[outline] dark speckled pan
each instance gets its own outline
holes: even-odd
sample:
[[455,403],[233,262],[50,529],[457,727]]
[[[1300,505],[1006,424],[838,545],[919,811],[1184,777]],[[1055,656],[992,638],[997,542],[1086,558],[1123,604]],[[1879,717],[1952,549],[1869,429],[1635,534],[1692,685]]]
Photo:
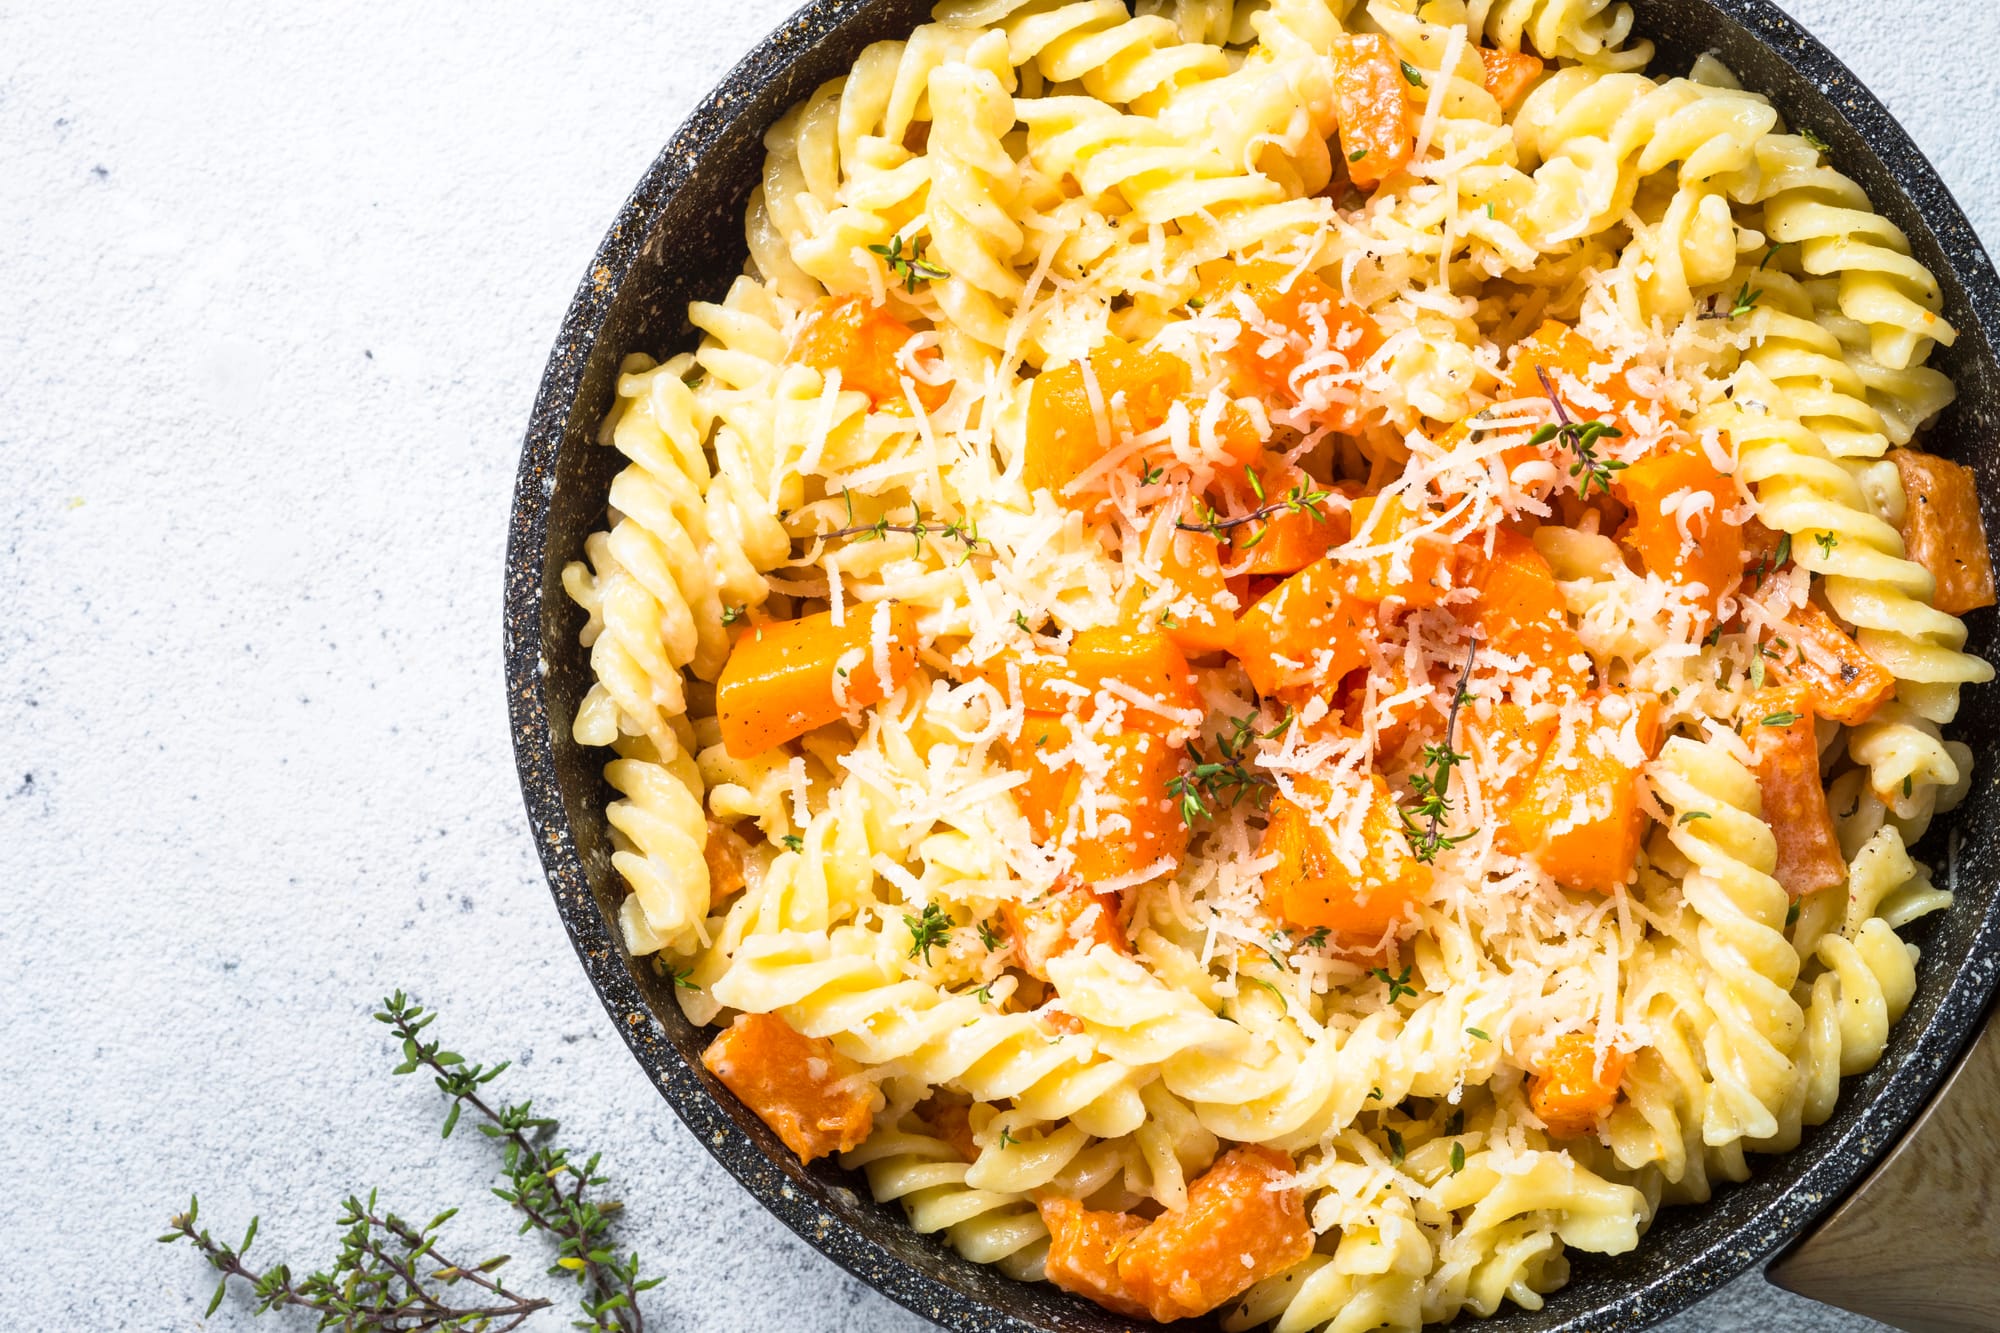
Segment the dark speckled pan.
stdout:
[[[926,0],[823,0],[808,5],[734,69],[667,145],[615,219],[570,307],[541,383],[521,458],[507,561],[505,646],[511,720],[525,801],[556,903],[593,987],[665,1099],[726,1168],[787,1225],[842,1266],[909,1308],[952,1330],[1120,1330],[1140,1327],[1045,1285],[1018,1285],[910,1231],[899,1209],[874,1204],[861,1180],[823,1163],[806,1169],[699,1067],[700,1038],[673,1002],[670,985],[623,954],[613,918],[622,891],[610,869],[601,754],[575,745],[567,725],[591,678],[576,636],[583,617],[561,592],[559,572],[603,519],[607,486],[620,457],[592,443],[625,352],[673,353],[695,344],[683,311],[689,299],[719,299],[745,258],[741,213],[762,161],[761,134],[788,106],[846,68],[867,42],[902,35],[926,16]],[[2000,817],[1994,741],[2000,722],[2000,691],[1971,690],[1956,732],[1981,755],[1981,775],[1969,800],[1934,832],[1923,852],[1937,864],[1956,846],[1958,906],[1913,930],[1923,952],[1918,994],[1876,1069],[1845,1084],[1836,1114],[1791,1155],[1761,1160],[1755,1178],[1700,1207],[1666,1208],[1637,1252],[1611,1260],[1573,1254],[1574,1280],[1539,1312],[1512,1310],[1478,1326],[1487,1333],[1641,1329],[1682,1309],[1784,1246],[1849,1190],[1905,1129],[1969,1041],[1994,987],[2000,927],[2000,858],[1980,833]],[[1978,467],[1993,529],[2000,454],[1993,446],[2000,403],[1992,343],[2000,321],[2000,283],[1965,217],[1920,152],[1877,100],[1817,41],[1765,0],[1637,0],[1641,29],[1660,45],[1655,71],[1682,72],[1701,51],[1717,51],[1748,86],[1768,93],[1793,125],[1813,130],[1832,145],[1832,157],[1911,238],[1917,256],[1941,279],[1960,343],[1933,361],[1956,379],[1961,397],[1931,434],[1930,447]],[[1994,614],[1972,617],[1972,650],[1994,655]]]

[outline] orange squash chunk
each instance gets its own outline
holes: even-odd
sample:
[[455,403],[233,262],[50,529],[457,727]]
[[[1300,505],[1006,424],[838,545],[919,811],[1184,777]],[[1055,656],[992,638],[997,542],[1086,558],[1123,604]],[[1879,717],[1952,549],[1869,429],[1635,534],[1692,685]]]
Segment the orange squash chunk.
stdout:
[[1809,603],[1790,614],[1794,634],[1789,632],[1771,642],[1785,678],[1806,684],[1815,714],[1855,726],[1866,721],[1895,693],[1895,678],[1815,603]]
[[[1257,325],[1246,325],[1229,354],[1243,389],[1268,399],[1296,403],[1300,388],[1292,381],[1302,370],[1308,377],[1332,366],[1307,366],[1307,362],[1336,352],[1349,367],[1357,366],[1381,346],[1381,333],[1370,315],[1345,301],[1339,292],[1311,273],[1294,273],[1287,265],[1262,260],[1243,263],[1227,262],[1204,266],[1202,273],[1204,288],[1213,292],[1212,302],[1238,289],[1246,293],[1262,318]],[[1359,415],[1334,407],[1322,420],[1334,430],[1351,429]],[[1234,300],[1222,301],[1221,314],[1239,313]]]
[[1608,1051],[1600,1067],[1593,1035],[1575,1032],[1558,1036],[1543,1056],[1531,1085],[1530,1098],[1531,1108],[1556,1137],[1572,1137],[1590,1132],[1616,1103],[1619,1085],[1629,1059],[1622,1051]]
[[1068,759],[1058,763],[1054,757],[1066,750],[1072,740],[1069,725],[1063,715],[1028,711],[1019,736],[1008,744],[1013,771],[1027,774],[1029,780],[1013,789],[1015,799],[1036,840],[1046,843],[1057,825],[1065,793],[1074,773]]
[[1068,649],[1009,659],[995,659],[968,669],[968,674],[986,680],[1005,695],[1010,688],[1010,674],[1017,674],[1021,701],[1030,712],[1088,719],[1100,710],[1099,696],[1124,701],[1124,725],[1168,735],[1186,724],[1173,714],[1201,711],[1203,704],[1193,671],[1185,656],[1166,632],[1125,627],[1097,627],[1076,633]]
[[1549,691],[1558,696],[1581,694],[1590,682],[1590,659],[1569,621],[1551,567],[1529,539],[1504,529],[1496,532],[1492,556],[1479,560],[1471,581],[1480,592],[1474,622],[1485,650],[1527,659],[1527,669],[1547,668]]
[[[1387,551],[1345,564],[1348,591],[1359,601],[1377,604],[1394,599],[1407,608],[1435,607],[1451,588],[1450,566],[1454,555],[1450,543],[1426,534],[1400,551]],[[1352,524],[1355,536],[1371,545],[1387,545],[1422,522],[1423,514],[1400,495],[1359,497],[1353,501]]]
[[1125,935],[1119,921],[1119,904],[1111,895],[1095,892],[1074,884],[1060,883],[1040,899],[1030,902],[1003,900],[1000,910],[1023,968],[1040,980],[1048,980],[1048,960],[1104,943],[1123,953],[1127,951]]
[[1410,162],[1416,141],[1412,126],[1416,110],[1410,84],[1403,75],[1400,62],[1385,37],[1375,34],[1337,36],[1334,40],[1334,109],[1339,135],[1339,148],[1344,157],[1349,178],[1364,191],[1373,188]]
[[1045,1275],[1054,1285],[1131,1318],[1147,1319],[1151,1311],[1131,1295],[1117,1269],[1118,1258],[1148,1226],[1147,1220],[1129,1213],[1091,1210],[1075,1200],[1047,1196],[1037,1205],[1050,1234],[1050,1245],[1044,1264]]
[[[1600,693],[1591,700],[1591,718],[1569,750],[1552,749],[1543,757],[1524,795],[1508,812],[1495,837],[1502,850],[1534,860],[1550,877],[1569,889],[1610,893],[1628,880],[1636,861],[1648,818],[1640,806],[1641,771],[1659,744],[1658,700]],[[1624,739],[1628,728],[1640,754],[1633,758]]]
[[1109,626],[1079,631],[1059,661],[1039,660],[1022,664],[1023,695],[1030,709],[1088,715],[1099,692],[1124,700],[1126,726],[1166,734],[1186,724],[1166,713],[1201,712],[1203,705],[1196,679],[1183,654],[1166,633]]
[[[1621,541],[1637,553],[1646,572],[1683,585],[1700,584],[1704,590],[1704,603],[1713,616],[1721,600],[1734,592],[1742,574],[1745,543],[1742,530],[1724,517],[1737,503],[1734,481],[1717,471],[1700,450],[1691,448],[1656,454],[1613,474],[1615,494],[1632,510],[1629,522],[1620,534]],[[1676,510],[1667,509],[1668,503],[1700,505],[1699,496],[1707,497],[1706,507],[1688,518],[1688,538],[1683,537]]]
[[1775,877],[1795,899],[1843,882],[1848,872],[1821,779],[1817,740],[1809,693],[1803,686],[1761,690],[1755,714],[1746,728],[1762,797],[1764,817],[1774,836],[1777,852]]
[[1095,832],[1080,800],[1085,777],[1080,767],[1074,771],[1065,793],[1058,842],[1072,851],[1071,874],[1086,885],[1131,876],[1165,859],[1176,867],[1188,849],[1189,831],[1167,786],[1182,772],[1182,753],[1156,733],[1127,730],[1102,739],[1110,758],[1109,771],[1097,785]]
[[1905,489],[1906,507],[1902,531],[1908,555],[1936,578],[1935,608],[1953,615],[1996,604],[1995,585],[1985,530],[1979,508],[1976,477],[1970,470],[1938,456],[1905,448],[1891,451]]
[[[831,611],[757,626],[738,639],[716,683],[718,723],[727,753],[739,758],[755,755],[888,697],[915,670],[917,634],[913,613],[901,605],[880,603],[848,609],[845,624],[835,625]],[[872,627],[878,613],[887,616],[886,677],[879,674]]]
[[[823,298],[809,313],[796,338],[792,352],[802,362],[825,374],[838,369],[843,386],[865,393],[873,406],[905,404],[899,355],[916,333],[885,307],[868,303],[858,296],[832,297]],[[929,384],[913,378],[915,396],[926,412],[939,409],[950,396],[950,384]],[[918,354],[925,362],[937,363],[938,353],[929,351]]]
[[1528,52],[1513,52],[1481,47],[1476,49],[1483,65],[1483,84],[1486,91],[1494,97],[1503,110],[1511,110],[1543,72],[1544,62]]
[[[1169,615],[1159,618],[1158,628],[1173,645],[1189,656],[1228,651],[1234,643],[1237,615],[1224,604],[1227,590],[1218,541],[1211,533],[1172,530],[1172,519],[1163,517],[1156,522],[1171,529],[1166,534],[1154,533],[1147,537],[1147,549],[1159,551],[1159,582],[1175,591]],[[1144,592],[1135,582],[1127,608],[1137,603]]]
[[[1374,753],[1379,757],[1393,755],[1401,748],[1414,729],[1428,737],[1441,731],[1446,714],[1439,705],[1435,688],[1437,680],[1435,671],[1431,680],[1425,683],[1429,691],[1414,698],[1387,703],[1387,717],[1377,715]],[[1386,674],[1376,673],[1372,667],[1367,675],[1357,672],[1348,680],[1344,719],[1350,730],[1363,731],[1367,696],[1366,685],[1371,678],[1376,686],[1377,707],[1416,686],[1402,655],[1395,655],[1388,661]]]
[[1551,319],[1516,346],[1509,381],[1516,398],[1546,400],[1548,395],[1537,369],[1546,372],[1566,412],[1575,421],[1607,420],[1629,435],[1642,400],[1631,390],[1623,372],[1605,372],[1598,349],[1570,327]]
[[743,871],[744,859],[749,849],[744,839],[730,826],[710,817],[706,824],[707,836],[704,845],[704,859],[708,871],[711,903],[718,903],[742,889],[746,883]]
[[[1370,773],[1369,803],[1360,829],[1363,852],[1354,866],[1337,855],[1332,834],[1322,825],[1320,812],[1283,797],[1274,798],[1260,853],[1279,855],[1278,865],[1264,874],[1264,886],[1276,910],[1287,920],[1307,929],[1322,927],[1350,936],[1373,941],[1410,916],[1410,908],[1427,890],[1432,872],[1411,854],[1397,810],[1382,776]],[[1302,784],[1300,794],[1309,801],[1323,801],[1328,793],[1323,786]]]
[[[1144,353],[1113,337],[1086,360],[1044,370],[1032,382],[1022,480],[1030,491],[1046,490],[1071,507],[1088,507],[1101,486],[1072,487],[1073,483],[1121,439],[1120,420],[1135,435],[1156,429],[1166,420],[1173,401],[1188,392],[1189,375],[1186,363],[1164,353]],[[1094,379],[1102,416],[1092,401],[1089,382]]]
[[1315,562],[1260,598],[1240,619],[1234,650],[1261,696],[1322,694],[1330,698],[1346,674],[1366,663],[1365,636],[1373,631],[1371,609],[1345,592],[1342,568],[1329,559]]
[[1232,1149],[1189,1185],[1186,1207],[1163,1214],[1123,1247],[1117,1258],[1117,1272],[1131,1298],[1160,1323],[1206,1314],[1265,1279],[1294,1266],[1312,1253],[1313,1237],[1305,1215],[1302,1189],[1275,1187],[1295,1169],[1288,1155],[1267,1147],[1245,1146]]
[[[1293,574],[1327,555],[1330,549],[1346,539],[1348,525],[1345,516],[1329,512],[1324,504],[1298,508],[1284,508],[1261,519],[1227,528],[1229,547],[1222,560],[1234,574],[1269,575]],[[1254,488],[1246,477],[1224,477],[1218,487],[1231,513],[1249,514],[1280,503],[1297,489],[1302,495],[1323,489],[1306,472],[1272,458],[1255,469],[1256,481]]]
[[826,1038],[806,1038],[775,1014],[744,1014],[709,1044],[702,1057],[705,1066],[779,1136],[803,1162],[858,1146],[867,1138],[875,1111],[883,1099],[859,1063],[838,1051]]
[[1467,752],[1480,769],[1483,799],[1487,810],[1502,814],[1512,809],[1532,787],[1540,760],[1556,734],[1557,720],[1550,715],[1531,722],[1526,707],[1509,702],[1488,704],[1485,718],[1470,709],[1461,713],[1461,723],[1467,734]]
[[963,1160],[969,1163],[975,1161],[979,1155],[979,1148],[969,1122],[969,1106],[961,1103],[943,1103],[934,1098],[919,1105],[915,1114],[932,1135],[953,1148]]

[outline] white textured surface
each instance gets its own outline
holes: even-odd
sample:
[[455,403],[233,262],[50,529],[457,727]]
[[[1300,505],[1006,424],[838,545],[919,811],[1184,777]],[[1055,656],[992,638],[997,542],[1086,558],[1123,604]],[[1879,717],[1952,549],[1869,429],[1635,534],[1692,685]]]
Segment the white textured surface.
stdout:
[[[510,1080],[604,1151],[629,1204],[625,1233],[669,1279],[649,1300],[653,1327],[683,1330],[916,1330],[927,1326],[847,1278],[752,1205],[657,1100],[587,989],[547,900],[511,771],[498,653],[501,561],[514,459],[537,376],[574,283],[619,202],[678,120],[791,0],[601,4],[162,6],[134,0],[0,8],[0,909],[0,1132],[14,1163],[0,1207],[0,1328],[198,1328],[209,1287],[192,1254],[149,1239],[193,1187],[222,1231],[264,1212],[262,1250],[310,1261],[331,1250],[331,1204],[346,1190],[375,1185],[413,1214],[476,1196],[488,1179],[478,1143],[436,1144],[433,1093],[391,1079],[369,1002],[400,984],[443,1006],[442,1032],[473,1057],[519,1057]],[[2000,237],[2000,183],[1991,149],[2000,9],[1959,0],[1793,0],[1793,9],[1881,93],[1935,160],[1989,242]],[[1863,1329],[1750,1278],[1672,1326],[1677,1330]],[[474,1202],[458,1234],[499,1236],[500,1209]],[[247,1305],[231,1301],[206,1327],[248,1327]]]

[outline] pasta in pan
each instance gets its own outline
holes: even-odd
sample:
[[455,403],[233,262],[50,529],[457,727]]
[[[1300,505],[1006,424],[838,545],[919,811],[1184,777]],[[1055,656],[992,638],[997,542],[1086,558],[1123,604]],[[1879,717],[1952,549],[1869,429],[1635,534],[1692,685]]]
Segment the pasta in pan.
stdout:
[[1953,339],[1936,282],[1817,142],[1706,57],[1684,77],[1653,77],[1626,5],[1580,0],[946,0],[907,40],[877,43],[773,126],[746,222],[750,261],[721,302],[690,307],[700,347],[661,363],[629,357],[602,438],[630,461],[610,488],[610,522],[565,575],[596,676],[574,734],[611,751],[609,822],[629,951],[657,957],[691,1019],[718,1027],[705,1063],[804,1159],[833,1155],[958,1253],[1148,1320],[1218,1313],[1227,1328],[1398,1330],[1540,1301],[1567,1278],[1567,1251],[1631,1251],[1661,1203],[1697,1202],[1829,1116],[1841,1078],[1871,1066],[1915,989],[1914,951],[1897,930],[1952,900],[1909,850],[1970,781],[1970,752],[1946,736],[1962,686],[1992,679],[1958,616],[1995,599],[1970,475],[1912,444],[1953,391],[1925,359]]

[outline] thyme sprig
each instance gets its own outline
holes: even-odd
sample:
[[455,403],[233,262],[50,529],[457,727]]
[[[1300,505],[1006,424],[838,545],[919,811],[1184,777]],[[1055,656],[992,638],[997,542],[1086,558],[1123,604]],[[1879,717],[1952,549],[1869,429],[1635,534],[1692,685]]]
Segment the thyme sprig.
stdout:
[[1213,818],[1216,809],[1238,805],[1244,798],[1275,786],[1272,777],[1249,766],[1249,761],[1256,741],[1280,737],[1291,725],[1293,712],[1289,710],[1270,731],[1257,730],[1258,715],[1254,712],[1229,719],[1228,729],[1214,736],[1216,758],[1209,759],[1197,743],[1190,741],[1186,748],[1192,767],[1168,781],[1167,794],[1177,802],[1182,822],[1191,828],[1198,820]]
[[[422,1330],[510,1330],[552,1303],[508,1290],[492,1275],[510,1259],[504,1253],[469,1265],[448,1260],[438,1248],[439,1230],[458,1210],[447,1210],[419,1226],[380,1208],[373,1192],[347,1198],[341,1214],[342,1248],[330,1266],[299,1279],[285,1263],[257,1272],[243,1258],[257,1235],[255,1218],[240,1245],[219,1241],[198,1225],[198,1201],[172,1219],[163,1243],[190,1242],[222,1276],[209,1308],[217,1309],[231,1278],[250,1285],[258,1313],[300,1307],[320,1314],[320,1327],[398,1333]],[[583,1318],[575,1326],[605,1333],[643,1333],[644,1320],[636,1298],[663,1279],[642,1277],[636,1251],[621,1259],[611,1246],[611,1220],[623,1205],[599,1195],[608,1178],[599,1173],[600,1153],[578,1163],[555,1139],[558,1121],[535,1114],[532,1101],[494,1105],[485,1090],[511,1064],[479,1065],[423,1036],[437,1015],[398,991],[373,1015],[399,1044],[403,1060],[391,1072],[399,1076],[426,1070],[450,1102],[440,1135],[448,1139],[469,1110],[480,1134],[501,1146],[505,1184],[493,1192],[522,1216],[520,1232],[536,1231],[557,1244],[550,1276],[574,1278]],[[484,1294],[468,1305],[452,1305],[439,1292],[462,1282]]]
[[1577,460],[1569,469],[1569,476],[1582,478],[1579,487],[1579,497],[1587,499],[1594,483],[1605,495],[1610,493],[1610,474],[1629,466],[1623,461],[1600,458],[1596,452],[1599,439],[1623,437],[1622,429],[1608,421],[1597,420],[1578,422],[1571,419],[1563,405],[1545,368],[1537,363],[1535,370],[1558,419],[1557,423],[1543,426],[1530,438],[1530,444],[1537,446],[1554,439],[1575,454]]
[[869,251],[883,258],[891,273],[903,282],[906,292],[913,293],[918,281],[929,282],[945,279],[951,276],[947,270],[925,258],[921,240],[914,235],[908,239],[908,253],[904,253],[905,241],[899,232],[888,245],[868,245]]
[[1448,710],[1444,741],[1423,746],[1424,770],[1409,777],[1410,786],[1417,799],[1414,808],[1397,807],[1413,855],[1422,864],[1432,864],[1438,855],[1471,837],[1477,830],[1458,835],[1446,835],[1440,830],[1451,809],[1449,789],[1451,771],[1468,757],[1453,748],[1456,721],[1462,704],[1469,700],[1466,689],[1480,644],[1476,638],[1471,643]]
[[[1718,297],[1712,293],[1707,299],[1703,310],[1698,319],[1734,319],[1751,313],[1757,308],[1764,293],[1763,289],[1752,289],[1750,279],[1746,279],[1732,299],[1730,308],[1726,310],[1718,308]],[[1776,242],[1768,248],[1752,272],[1761,272],[1788,242]]]
[[912,941],[908,956],[914,960],[921,954],[925,966],[931,965],[930,950],[934,947],[946,947],[953,923],[936,902],[927,902],[920,916],[904,914],[903,921],[911,933]]
[[961,542],[968,557],[990,543],[978,533],[975,519],[948,519],[940,521],[926,515],[920,505],[912,505],[910,521],[904,523],[892,522],[886,515],[871,523],[856,523],[851,489],[842,488],[846,514],[846,526],[824,532],[807,534],[795,540],[820,541],[848,538],[863,542],[885,540],[892,534],[908,535],[913,538],[915,556],[922,557],[925,539],[932,537]]
[[1256,546],[1269,531],[1268,520],[1278,514],[1288,512],[1304,513],[1317,522],[1327,522],[1323,507],[1333,493],[1304,481],[1294,485],[1279,499],[1267,502],[1262,482],[1253,469],[1246,467],[1245,473],[1259,506],[1246,514],[1224,518],[1211,505],[1204,502],[1199,508],[1197,521],[1177,520],[1176,527],[1183,531],[1205,533],[1220,539],[1237,528],[1258,522],[1263,528],[1247,541],[1228,538],[1239,552]]
[[[254,1315],[286,1308],[308,1309],[321,1315],[320,1328],[401,1330],[512,1329],[552,1302],[515,1293],[490,1276],[511,1259],[503,1253],[469,1266],[446,1259],[438,1245],[438,1231],[458,1210],[447,1210],[420,1227],[380,1209],[375,1191],[364,1202],[356,1195],[345,1200],[338,1222],[344,1229],[340,1251],[330,1269],[295,1278],[290,1266],[281,1262],[259,1272],[244,1260],[258,1233],[259,1221],[254,1216],[240,1244],[217,1240],[199,1224],[198,1196],[168,1222],[171,1230],[157,1238],[162,1243],[191,1242],[221,1276],[203,1317],[212,1316],[220,1306],[232,1278],[247,1284],[255,1297]],[[451,1304],[439,1292],[463,1281],[485,1294],[467,1305]]]

